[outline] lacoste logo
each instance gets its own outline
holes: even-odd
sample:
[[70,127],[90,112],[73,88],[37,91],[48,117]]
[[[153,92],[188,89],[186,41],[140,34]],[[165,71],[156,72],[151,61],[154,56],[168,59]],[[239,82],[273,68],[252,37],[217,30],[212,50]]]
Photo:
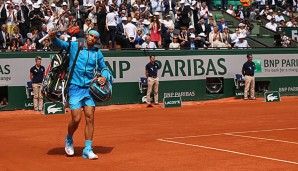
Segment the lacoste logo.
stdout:
[[273,101],[278,99],[278,97],[277,96],[273,96],[273,93],[269,94],[267,96],[268,101]]
[[62,107],[55,107],[57,108],[53,107],[57,105],[55,103],[54,105],[50,105],[47,109],[48,113],[54,113],[62,111]]

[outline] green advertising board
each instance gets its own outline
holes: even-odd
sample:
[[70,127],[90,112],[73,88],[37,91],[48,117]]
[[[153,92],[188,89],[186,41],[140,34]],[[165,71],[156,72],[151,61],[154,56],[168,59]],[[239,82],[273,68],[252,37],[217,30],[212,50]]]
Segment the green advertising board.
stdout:
[[61,103],[46,102],[45,104],[44,102],[44,113],[45,115],[58,114],[65,114],[65,112],[64,105]]
[[277,102],[281,101],[280,97],[280,93],[277,91],[269,91],[271,92],[266,92],[264,93],[265,101],[268,102]]
[[175,97],[165,97],[163,101],[164,101],[164,107],[167,108],[176,107],[180,107],[182,106],[182,102],[181,97],[173,96]]

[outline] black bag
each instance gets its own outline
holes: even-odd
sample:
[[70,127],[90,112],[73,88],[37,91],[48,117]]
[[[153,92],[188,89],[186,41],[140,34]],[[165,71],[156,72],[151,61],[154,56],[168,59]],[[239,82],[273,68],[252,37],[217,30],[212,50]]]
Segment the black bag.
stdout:
[[41,91],[44,97],[48,98],[50,101],[55,102],[60,102],[64,104],[66,103],[69,81],[71,79],[73,71],[80,50],[80,46],[76,54],[76,56],[71,69],[68,73],[69,63],[70,59],[69,54],[71,43],[72,42],[69,42],[69,46],[67,50],[66,51],[62,50],[57,54],[53,57],[47,69],[46,74],[46,75],[43,80],[42,85],[42,89]]
[[42,94],[46,97],[51,101],[56,102],[63,102],[63,97],[65,93],[65,89],[68,82],[68,75],[69,59],[70,61],[69,55],[69,51],[70,45],[66,52],[62,50],[58,53],[59,54],[54,55],[47,69],[46,74],[46,75],[43,80],[42,85]]
[[[97,80],[98,79],[94,79],[91,83],[89,87],[90,94],[92,95],[95,101],[100,102],[104,102],[110,100],[112,97],[112,84],[114,79],[110,71],[107,69],[109,72],[109,74],[106,83],[104,85],[100,85]],[[101,75],[101,73],[100,73],[95,77],[100,77]]]

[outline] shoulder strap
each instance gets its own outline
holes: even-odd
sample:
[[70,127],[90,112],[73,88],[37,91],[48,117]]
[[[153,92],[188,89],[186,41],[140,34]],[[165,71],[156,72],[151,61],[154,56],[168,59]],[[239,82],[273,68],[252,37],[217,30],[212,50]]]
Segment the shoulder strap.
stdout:
[[[73,63],[71,67],[71,69],[68,75],[68,80],[70,80],[72,76],[74,69],[76,65],[79,54],[82,49],[81,45],[80,47],[78,42],[78,46],[79,46],[75,57],[73,61]],[[68,85],[67,86],[68,88]]]

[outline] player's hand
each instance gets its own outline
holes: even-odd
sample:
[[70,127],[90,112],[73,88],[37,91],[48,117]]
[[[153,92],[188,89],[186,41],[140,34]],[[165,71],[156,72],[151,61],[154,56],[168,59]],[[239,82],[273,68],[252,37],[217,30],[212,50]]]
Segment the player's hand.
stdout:
[[97,80],[100,85],[104,85],[106,82],[106,78],[104,77],[98,77]]
[[50,38],[53,39],[57,38],[56,37],[55,31],[54,33],[52,29],[50,29],[48,33]]

